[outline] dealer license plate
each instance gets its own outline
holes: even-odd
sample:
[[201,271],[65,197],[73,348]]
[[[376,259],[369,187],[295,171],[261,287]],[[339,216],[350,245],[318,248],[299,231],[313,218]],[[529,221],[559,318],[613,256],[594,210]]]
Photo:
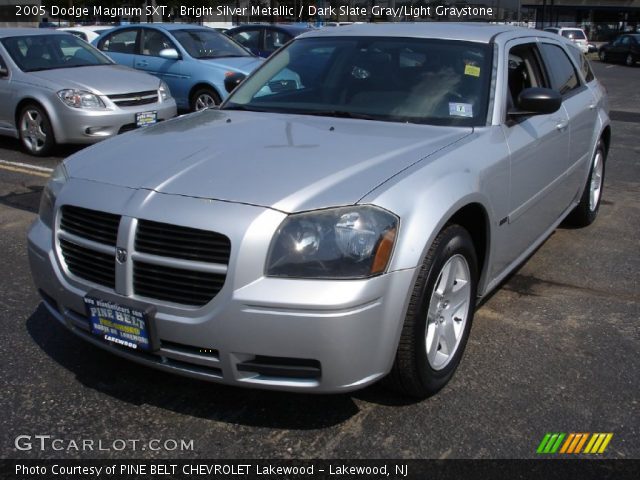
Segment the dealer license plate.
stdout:
[[157,123],[157,112],[140,112],[136,114],[136,127],[143,127],[151,125]]
[[84,300],[88,316],[91,323],[92,333],[108,341],[133,349],[152,350],[149,313],[140,309],[89,296],[85,296]]

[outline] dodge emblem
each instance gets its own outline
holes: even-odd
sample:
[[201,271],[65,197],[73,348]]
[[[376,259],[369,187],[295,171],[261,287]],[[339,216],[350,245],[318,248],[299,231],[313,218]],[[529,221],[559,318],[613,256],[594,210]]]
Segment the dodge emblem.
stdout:
[[123,248],[116,248],[116,258],[118,263],[125,263],[127,259],[127,250]]

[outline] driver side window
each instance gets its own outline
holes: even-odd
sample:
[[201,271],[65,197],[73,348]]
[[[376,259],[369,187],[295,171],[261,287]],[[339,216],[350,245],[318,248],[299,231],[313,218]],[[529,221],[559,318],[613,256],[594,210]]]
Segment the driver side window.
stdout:
[[167,49],[175,49],[175,47],[171,41],[162,33],[154,30],[143,30],[142,49],[142,54],[146,56],[160,56],[160,51]]
[[546,87],[537,48],[534,44],[524,44],[515,46],[509,51],[508,60],[508,83],[507,100],[508,108],[516,107],[516,103],[519,95],[522,91],[528,88],[539,87]]

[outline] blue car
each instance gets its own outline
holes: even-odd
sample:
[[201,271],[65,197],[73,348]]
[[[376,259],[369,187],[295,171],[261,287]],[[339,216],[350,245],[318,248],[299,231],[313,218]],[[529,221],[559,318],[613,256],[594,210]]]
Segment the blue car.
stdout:
[[259,66],[263,61],[226,36],[210,28],[186,24],[146,24],[122,26],[109,30],[93,41],[93,45],[113,59],[116,63],[144,71],[157,76],[166,82],[179,109],[195,111],[218,105],[227,95],[224,83],[225,77],[235,74],[247,75]]
[[313,29],[306,26],[290,24],[255,24],[253,25],[243,25],[227,30],[225,34],[255,54],[262,57],[268,57],[295,37]]

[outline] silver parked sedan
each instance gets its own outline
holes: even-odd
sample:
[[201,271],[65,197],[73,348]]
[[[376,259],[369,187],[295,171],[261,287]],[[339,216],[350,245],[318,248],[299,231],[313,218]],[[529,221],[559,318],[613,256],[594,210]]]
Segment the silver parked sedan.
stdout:
[[176,105],[166,85],[155,77],[113,64],[111,60],[96,49],[68,33],[31,29],[1,29],[0,34],[0,134],[18,137],[26,151],[37,156],[48,155],[56,143],[92,143],[141,126],[145,126],[176,116]]
[[[477,300],[488,294],[566,218],[583,227],[593,222],[598,212],[611,134],[605,93],[577,48],[557,35],[500,25],[432,23],[360,25],[316,31],[298,37],[242,83],[219,109],[208,110],[118,138],[67,159],[55,172],[44,192],[39,216],[29,232],[29,253],[34,279],[51,314],[69,329],[93,344],[140,363],[184,375],[234,385],[313,392],[341,392],[360,388],[382,379],[406,394],[424,398],[446,385],[461,361]],[[273,80],[287,69],[301,80],[279,83]]]

